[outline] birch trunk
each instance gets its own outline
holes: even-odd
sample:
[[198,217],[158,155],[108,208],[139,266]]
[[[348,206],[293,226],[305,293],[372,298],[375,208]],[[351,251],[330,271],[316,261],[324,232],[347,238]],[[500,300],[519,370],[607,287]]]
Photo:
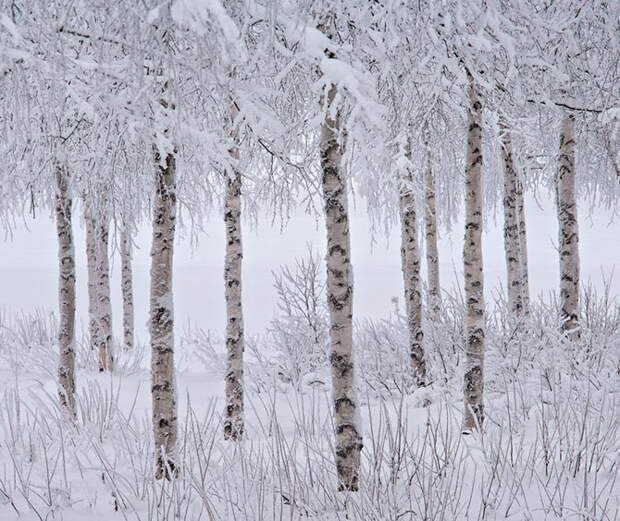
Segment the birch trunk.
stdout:
[[[408,167],[402,177],[399,191],[401,228],[401,257],[404,287],[404,293],[409,339],[409,348],[414,382],[417,387],[422,387],[426,385],[426,365],[424,357],[422,321],[422,305],[420,271],[420,257],[418,247],[415,202],[415,198],[412,191],[413,180],[411,171]],[[405,155],[410,161],[410,143],[407,141]]]
[[504,217],[504,242],[507,276],[507,283],[508,303],[511,314],[516,317],[521,317],[523,310],[523,299],[521,253],[521,243],[519,233],[519,216],[517,187],[518,177],[513,158],[512,142],[510,132],[505,123],[501,121],[501,135],[502,143],[501,150],[504,169],[504,197],[503,201]]
[[121,257],[121,284],[123,307],[123,344],[125,350],[131,350],[134,345],[134,315],[133,292],[132,259],[132,250],[131,235],[128,229],[128,226],[125,222],[121,231],[120,249]]
[[559,229],[559,238],[561,321],[562,329],[572,338],[579,338],[579,285],[580,267],[579,250],[578,246],[579,240],[577,214],[577,207],[575,195],[575,157],[574,118],[572,115],[564,118],[562,122],[560,142],[559,168],[556,179],[556,195]]
[[[244,334],[242,304],[242,261],[241,218],[241,175],[237,168],[233,166],[232,170],[226,172],[225,201],[224,217],[226,230],[226,250],[224,274],[227,321],[226,336],[227,362],[225,383],[226,387],[226,417],[224,425],[224,439],[241,440],[244,432],[244,400],[243,377]],[[237,132],[234,128],[238,110],[234,103],[231,108],[231,117],[233,128],[232,137],[236,144],[237,138]],[[237,145],[228,151],[233,161],[237,161],[239,157]]]
[[96,267],[97,283],[98,317],[98,340],[99,368],[100,372],[113,370],[112,335],[112,317],[110,291],[109,268],[109,253],[108,249],[109,235],[109,220],[104,209],[103,214],[96,217],[97,259]]
[[529,292],[529,272],[528,261],[527,238],[523,182],[519,177],[517,180],[517,205],[519,232],[520,258],[521,286],[523,311],[525,315],[529,315],[529,305],[530,301]]
[[427,148],[427,162],[425,190],[425,227],[426,249],[427,273],[429,295],[430,299],[429,306],[434,320],[438,319],[441,306],[441,292],[439,270],[439,261],[435,190],[435,181],[430,148]]
[[56,170],[56,185],[55,209],[58,244],[59,276],[59,312],[60,316],[58,333],[59,353],[59,396],[61,405],[67,409],[71,416],[75,416],[75,326],[75,263],[72,233],[72,200],[69,192],[68,173],[65,168],[59,166]]
[[336,462],[340,490],[358,491],[359,486],[360,456],[362,445],[362,437],[358,422],[357,402],[354,385],[354,370],[352,328],[353,283],[350,256],[350,239],[346,180],[342,165],[344,148],[340,113],[335,113],[333,105],[337,89],[332,83],[327,93],[326,116],[321,128],[320,152],[327,238],[327,292],[330,320],[330,360],[332,376],[332,397],[334,402],[336,443]]
[[464,379],[464,419],[463,428],[466,433],[481,428],[484,418],[483,395],[484,377],[483,373],[485,326],[482,243],[482,142],[482,106],[472,77],[468,74],[470,82],[469,93],[470,103],[467,147],[465,188],[466,192],[466,215],[464,245],[464,263],[466,314],[466,361]]
[[87,194],[83,194],[82,198],[86,236],[86,252],[87,264],[88,286],[89,337],[90,337],[90,346],[93,351],[97,351],[100,346],[98,328],[98,301],[97,278],[97,245],[95,225],[92,212],[91,204]]
[[156,478],[160,479],[165,476],[168,480],[177,474],[175,459],[177,424],[174,365],[174,318],[172,284],[173,254],[176,212],[175,158],[171,153],[166,156],[165,166],[161,166],[160,155],[157,151],[155,155],[156,167],[155,192],[153,204],[153,238],[151,254],[150,333],[151,339],[152,403],[153,426],[156,455]]

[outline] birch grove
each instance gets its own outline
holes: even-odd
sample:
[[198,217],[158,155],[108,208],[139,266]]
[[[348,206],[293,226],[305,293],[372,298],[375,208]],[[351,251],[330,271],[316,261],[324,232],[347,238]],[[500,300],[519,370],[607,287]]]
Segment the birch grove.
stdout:
[[[57,240],[58,312],[0,320],[0,462],[0,515],[62,519],[81,515],[162,519],[432,519],[493,518],[616,519],[620,507],[612,492],[619,469],[610,462],[618,447],[616,386],[620,325],[612,280],[593,290],[579,285],[606,256],[593,248],[580,267],[578,208],[600,209],[617,226],[620,191],[620,43],[615,5],[605,0],[550,2],[422,2],[177,0],[134,2],[0,0],[0,221],[7,239],[32,219],[52,218],[56,228],[30,227]],[[559,282],[545,261],[556,244],[542,242],[554,201],[558,226]],[[72,211],[82,215],[86,242],[74,252]],[[150,231],[150,269],[144,270],[144,229]],[[309,258],[276,268],[298,253],[300,238]],[[216,252],[202,241],[223,238],[225,251]],[[192,264],[208,282],[184,271],[193,253]],[[582,245],[595,243],[585,222]],[[75,321],[87,306],[88,322]],[[264,288],[272,267],[273,288]]]
[[579,282],[580,274],[579,241],[575,179],[575,120],[573,115],[569,115],[562,120],[560,138],[559,164],[556,181],[556,197],[559,228],[558,232],[559,242],[560,280],[560,313],[561,327],[572,338],[579,336]]
[[483,165],[482,148],[482,106],[474,79],[468,74],[470,83],[469,90],[470,109],[469,107],[465,180],[465,202],[466,206],[464,248],[463,246],[465,300],[466,304],[465,332],[466,338],[466,355],[464,381],[464,415],[463,428],[465,432],[481,429],[484,418],[483,392],[484,388],[485,311],[482,247],[482,169]]

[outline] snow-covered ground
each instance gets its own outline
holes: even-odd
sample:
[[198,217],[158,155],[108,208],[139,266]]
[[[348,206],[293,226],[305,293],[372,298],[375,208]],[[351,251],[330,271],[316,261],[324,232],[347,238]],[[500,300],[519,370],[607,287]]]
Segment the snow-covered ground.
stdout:
[[[561,341],[553,324],[555,309],[537,307],[528,325],[518,329],[498,313],[489,320],[486,371],[486,425],[483,437],[460,434],[463,348],[458,317],[427,325],[431,387],[410,393],[402,317],[359,326],[356,335],[359,369],[357,378],[364,430],[363,466],[360,493],[337,492],[327,369],[320,362],[295,385],[287,371],[293,361],[265,338],[249,343],[247,373],[247,438],[242,444],[222,440],[223,347],[217,339],[194,330],[179,340],[178,372],[180,477],[172,482],[154,480],[150,417],[149,376],[143,351],[119,355],[117,375],[99,375],[90,351],[81,344],[78,354],[78,423],[74,428],[59,409],[55,384],[54,326],[42,317],[4,318],[0,328],[1,405],[0,412],[0,520],[41,519],[106,521],[113,519],[160,520],[257,519],[453,520],[470,519],[559,520],[615,520],[620,514],[618,487],[620,436],[619,354],[620,320],[617,307],[604,310],[590,300],[587,323],[581,341],[573,346]],[[446,302],[451,314],[460,303]]]
[[[295,322],[283,316],[279,328],[267,330],[278,305],[270,271],[304,253],[309,240],[321,252],[324,232],[311,218],[297,214],[282,235],[262,221],[256,233],[245,228],[244,300],[248,331],[246,378],[247,438],[241,443],[225,442],[222,437],[223,387],[223,350],[222,227],[217,219],[194,251],[181,240],[175,270],[175,287],[180,476],[172,482],[154,480],[150,410],[150,382],[145,330],[134,353],[119,353],[115,375],[99,375],[91,352],[81,337],[78,352],[78,423],[73,427],[58,406],[56,391],[57,350],[55,336],[56,248],[52,224],[45,219],[30,223],[29,234],[20,224],[0,257],[0,298],[5,310],[0,317],[0,520],[7,520],[274,520],[278,519],[427,521],[477,519],[550,520],[615,520],[620,518],[620,311],[614,298],[620,288],[617,279],[604,286],[600,272],[611,273],[620,252],[620,227],[603,211],[581,221],[582,278],[591,278],[598,290],[584,294],[584,332],[580,341],[570,345],[559,337],[553,301],[535,302],[531,321],[518,327],[508,320],[494,290],[503,279],[504,263],[500,218],[484,237],[487,299],[494,311],[488,317],[486,368],[486,425],[483,437],[461,435],[463,354],[462,321],[463,304],[450,282],[460,273],[461,225],[441,239],[442,273],[446,291],[442,321],[425,324],[431,387],[413,392],[409,381],[404,322],[390,299],[402,292],[397,235],[392,233],[387,250],[381,240],[370,255],[366,218],[358,211],[352,226],[354,245],[357,377],[364,436],[362,484],[360,493],[338,493],[335,473],[328,371],[325,362],[325,342],[315,345],[305,329],[284,330]],[[550,199],[540,209],[530,200],[528,222],[532,292],[539,293],[557,288],[556,224]],[[135,273],[137,324],[146,323],[149,232],[140,233]],[[80,315],[85,322],[86,288],[82,230],[76,231]],[[114,266],[115,312],[119,307],[118,264]]]

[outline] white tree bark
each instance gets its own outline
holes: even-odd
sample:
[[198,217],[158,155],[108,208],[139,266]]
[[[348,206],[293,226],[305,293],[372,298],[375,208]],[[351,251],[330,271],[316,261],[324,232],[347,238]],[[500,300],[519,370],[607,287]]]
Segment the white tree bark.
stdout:
[[155,153],[156,168],[155,191],[153,203],[153,237],[151,255],[150,332],[151,340],[152,406],[153,429],[156,453],[156,478],[160,479],[165,476],[168,480],[177,473],[176,460],[177,415],[176,406],[174,364],[174,317],[172,280],[174,236],[175,232],[176,206],[175,161],[174,155],[168,153],[164,167],[160,162],[160,153]]
[[69,175],[65,167],[57,166],[56,171],[56,187],[55,208],[58,245],[59,277],[58,293],[59,297],[59,319],[58,339],[60,356],[59,361],[59,396],[61,404],[67,409],[71,416],[76,416],[75,403],[75,262],[72,232],[72,200],[69,189]]
[[[422,326],[422,300],[420,270],[420,259],[417,236],[415,198],[412,189],[413,180],[411,171],[408,167],[401,175],[399,191],[401,230],[401,259],[403,276],[405,305],[408,329],[410,357],[414,382],[417,387],[422,387],[426,385],[426,365],[424,355],[423,340],[424,336]],[[410,148],[410,143],[408,140],[405,146],[405,155],[409,161],[411,157]]]
[[321,128],[320,145],[320,154],[322,170],[322,181],[327,237],[327,292],[330,320],[330,359],[332,375],[332,397],[334,402],[336,441],[336,462],[340,490],[358,491],[359,486],[360,456],[362,445],[362,437],[358,422],[358,407],[354,384],[354,369],[352,327],[353,289],[352,267],[350,257],[350,239],[346,179],[343,165],[344,139],[340,114],[333,105],[337,90],[336,86],[332,84],[326,94],[326,116]]
[[99,328],[98,315],[97,265],[97,243],[95,225],[90,201],[88,196],[85,192],[82,198],[86,237],[86,252],[87,264],[88,286],[88,301],[90,348],[94,351],[98,351],[100,345],[98,329]]
[[108,202],[104,202],[104,208],[102,208],[101,215],[95,214],[96,229],[97,259],[96,267],[97,283],[98,316],[99,368],[100,371],[113,370],[113,352],[112,317],[110,291],[109,250],[108,246],[109,240],[109,220],[105,206]]
[[575,140],[574,129],[575,123],[574,116],[570,115],[563,119],[561,129],[560,144],[559,167],[556,179],[556,195],[559,229],[560,288],[561,322],[562,329],[572,338],[579,337],[579,316],[580,312],[579,293],[580,262],[579,253],[579,239],[577,213],[577,206],[575,194]]
[[470,103],[467,145],[465,190],[466,194],[466,213],[464,247],[463,255],[464,263],[466,314],[466,361],[464,379],[464,416],[463,431],[468,432],[481,428],[484,417],[483,395],[484,379],[483,369],[484,359],[485,320],[482,242],[482,130],[482,107],[473,78],[468,74],[470,82],[469,93]]
[[522,264],[521,243],[519,231],[518,186],[518,174],[514,162],[511,135],[506,123],[500,121],[502,143],[501,150],[504,168],[504,197],[503,201],[504,219],[504,242],[507,276],[507,283],[508,303],[511,314],[516,317],[520,317],[523,311]]
[[439,259],[437,229],[436,202],[435,193],[435,181],[432,162],[432,155],[427,143],[427,166],[425,180],[425,228],[426,250],[427,272],[428,288],[430,300],[429,305],[433,319],[437,320],[441,307],[441,291],[439,269]]
[[530,301],[529,288],[529,272],[528,261],[527,234],[525,212],[524,192],[522,179],[518,177],[517,182],[517,188],[516,192],[517,198],[517,207],[519,231],[520,259],[521,281],[522,299],[523,311],[525,315],[529,314],[529,305]]
[[132,261],[132,251],[131,234],[127,224],[123,222],[123,227],[121,231],[120,245],[121,261],[121,284],[123,308],[123,344],[125,350],[131,350],[134,345],[134,315],[133,292]]
[[[230,171],[226,171],[225,200],[224,216],[226,231],[226,249],[224,275],[227,319],[226,338],[227,357],[226,378],[226,404],[224,430],[225,439],[238,440],[242,439],[244,430],[244,404],[243,371],[244,336],[242,301],[242,263],[241,216],[241,174],[235,166]],[[235,146],[228,151],[233,161],[237,161],[240,155],[236,146],[237,131],[234,127],[238,114],[238,110],[234,102],[231,108],[231,120],[233,128],[232,136]]]

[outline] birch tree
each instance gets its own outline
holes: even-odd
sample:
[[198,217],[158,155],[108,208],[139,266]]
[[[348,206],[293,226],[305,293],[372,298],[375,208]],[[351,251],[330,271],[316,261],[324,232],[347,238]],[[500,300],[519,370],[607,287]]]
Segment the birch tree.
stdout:
[[559,225],[558,236],[559,241],[558,245],[560,264],[560,317],[562,329],[572,338],[579,338],[579,274],[580,270],[579,247],[579,239],[575,185],[575,119],[573,115],[569,115],[563,118],[561,126],[559,162],[556,183],[556,197],[558,221]]
[[484,416],[483,391],[484,387],[484,359],[485,325],[484,286],[482,245],[482,172],[483,161],[482,152],[482,105],[477,87],[472,76],[468,73],[469,83],[469,96],[470,100],[465,179],[465,232],[463,256],[464,263],[466,314],[466,356],[464,380],[464,415],[463,428],[465,432],[482,428]]
[[75,401],[75,262],[72,229],[72,200],[69,183],[69,174],[65,167],[58,165],[56,169],[56,187],[55,208],[58,245],[59,277],[58,293],[59,301],[59,318],[58,339],[60,354],[58,375],[59,379],[59,393],[61,405],[65,407],[71,416],[76,416]]
[[177,416],[174,358],[174,309],[172,280],[174,243],[176,224],[177,198],[175,146],[171,140],[171,113],[176,105],[171,101],[172,81],[169,61],[173,36],[173,26],[169,10],[163,14],[154,35],[161,46],[154,47],[159,53],[159,69],[155,74],[153,87],[159,99],[153,102],[156,127],[154,150],[155,181],[154,186],[152,228],[150,310],[152,419],[155,451],[155,479],[165,478],[170,480],[178,474],[176,458]]
[[113,363],[112,344],[113,340],[112,327],[112,317],[110,289],[109,246],[109,217],[107,205],[107,197],[104,196],[101,207],[95,220],[96,260],[97,311],[98,333],[97,339],[98,343],[98,356],[100,372],[113,369]]
[[121,271],[121,285],[123,318],[122,322],[123,330],[123,345],[125,350],[131,350],[134,346],[134,314],[133,291],[132,256],[133,247],[132,242],[131,230],[125,219],[122,224],[120,239]]
[[[358,419],[359,414],[354,384],[353,333],[352,315],[353,305],[353,288],[347,191],[347,181],[343,161],[343,157],[347,131],[343,128],[342,109],[339,105],[337,84],[329,83],[324,87],[322,103],[325,115],[320,131],[320,159],[322,171],[322,185],[327,238],[326,264],[327,268],[327,292],[330,320],[330,360],[332,376],[332,397],[334,404],[334,421],[336,436],[336,463],[340,490],[359,490],[360,456],[362,445],[362,437]],[[334,35],[335,16],[332,12],[322,16],[318,28],[331,40]],[[325,56],[329,59],[335,58],[335,54],[327,48]]]
[[[226,439],[238,440],[242,438],[244,430],[243,412],[244,408],[243,393],[243,365],[244,337],[242,303],[242,263],[241,222],[241,173],[233,163],[232,167],[225,172],[225,200],[224,217],[226,229],[226,251],[224,273],[227,321],[226,334],[227,364],[226,371],[226,418],[224,426],[224,435]],[[231,107],[231,139],[235,144],[238,138],[238,110],[234,102]],[[229,152],[232,162],[237,162],[239,158],[239,152],[236,143]]]
[[425,173],[425,192],[424,199],[425,217],[424,221],[425,229],[426,258],[427,266],[427,282],[429,297],[429,309],[435,321],[438,317],[441,306],[441,292],[439,268],[439,256],[437,230],[437,216],[435,190],[435,177],[433,169],[432,154],[429,143],[427,145],[427,167]]
[[156,171],[155,190],[153,205],[153,237],[151,255],[150,329],[152,354],[151,365],[153,424],[156,455],[156,476],[158,480],[165,476],[169,480],[176,471],[175,454],[176,446],[177,424],[174,366],[174,318],[172,284],[173,253],[176,213],[175,159],[173,153],[166,154],[165,163],[161,165],[161,156],[159,150],[155,154]]
[[[97,281],[97,244],[95,224],[92,210],[88,195],[84,193],[82,199],[83,212],[85,228],[86,249],[87,271],[89,334],[90,346],[92,350],[96,352],[100,346],[99,335],[98,306],[99,308]],[[102,372],[104,368],[101,364],[101,357],[98,353],[99,369]]]
[[502,139],[501,150],[504,167],[504,199],[503,203],[504,215],[504,245],[506,262],[507,278],[508,301],[509,309],[514,316],[518,317],[522,314],[524,306],[523,301],[523,275],[522,271],[523,265],[521,247],[520,223],[523,210],[522,195],[519,201],[518,189],[519,180],[513,156],[513,147],[510,132],[504,120],[501,125]]
[[516,180],[516,207],[518,222],[519,245],[520,261],[520,273],[521,299],[524,314],[529,314],[530,293],[529,286],[529,268],[528,259],[527,236],[527,226],[525,216],[525,208],[524,185],[521,174]]
[[426,363],[424,357],[422,319],[422,302],[420,272],[420,257],[418,244],[415,199],[413,192],[413,179],[410,165],[411,161],[411,144],[408,137],[404,145],[405,165],[401,177],[399,194],[400,204],[401,238],[401,259],[404,287],[405,305],[409,339],[409,352],[414,383],[418,387],[426,386]]

